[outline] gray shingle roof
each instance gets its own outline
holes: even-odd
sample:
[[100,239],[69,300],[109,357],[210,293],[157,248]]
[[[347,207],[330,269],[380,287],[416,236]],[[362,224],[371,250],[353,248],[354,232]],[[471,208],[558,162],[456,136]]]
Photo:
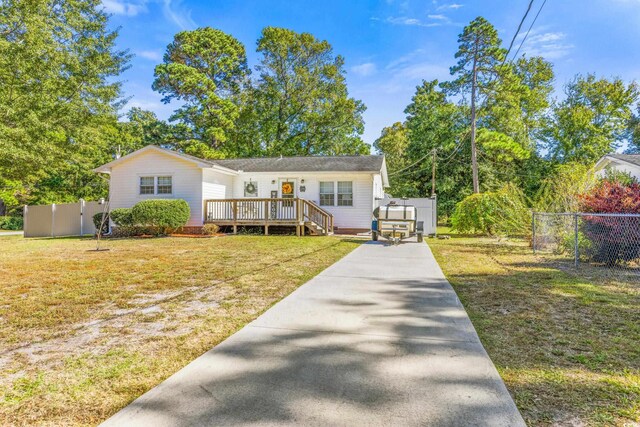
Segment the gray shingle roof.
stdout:
[[212,160],[211,162],[220,166],[236,170],[241,170],[247,172],[333,172],[337,171],[348,172],[381,172],[384,157],[377,155],[360,155],[358,156],[312,156],[264,158],[231,159],[217,160]]
[[611,154],[608,156],[617,159],[622,160],[635,165],[640,166],[640,154]]

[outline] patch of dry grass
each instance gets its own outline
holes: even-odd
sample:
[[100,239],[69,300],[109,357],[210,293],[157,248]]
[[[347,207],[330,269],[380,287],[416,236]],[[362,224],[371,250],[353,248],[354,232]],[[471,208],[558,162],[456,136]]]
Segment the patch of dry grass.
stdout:
[[3,237],[0,241],[0,337],[0,425],[95,425],[236,331],[300,285],[355,248],[358,242],[334,237],[300,238],[285,236],[235,236],[210,239],[172,238],[109,240],[104,244],[110,251],[94,252],[95,242],[88,239],[23,239],[19,237]]
[[519,241],[499,241],[491,238],[458,236],[453,234],[451,240],[429,240],[429,244],[442,268],[461,299],[484,345],[500,373],[528,424],[537,426],[556,425],[578,426],[583,425],[637,425],[640,421],[640,282],[614,280],[594,270],[576,270],[567,265],[534,256],[526,243]]

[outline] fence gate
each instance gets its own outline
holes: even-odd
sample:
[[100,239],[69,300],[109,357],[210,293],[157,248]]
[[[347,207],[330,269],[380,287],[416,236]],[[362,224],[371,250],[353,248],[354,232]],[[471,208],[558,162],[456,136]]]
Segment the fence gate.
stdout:
[[73,236],[94,235],[96,230],[93,221],[93,215],[103,211],[104,206],[97,202],[87,202],[82,199],[75,203],[28,206],[24,206],[24,237],[50,237]]
[[395,202],[398,205],[410,205],[417,208],[417,220],[423,222],[425,235],[436,235],[437,221],[437,200],[435,196],[431,198],[409,198],[405,199],[399,198],[385,198],[380,201],[380,206],[385,205],[391,202]]

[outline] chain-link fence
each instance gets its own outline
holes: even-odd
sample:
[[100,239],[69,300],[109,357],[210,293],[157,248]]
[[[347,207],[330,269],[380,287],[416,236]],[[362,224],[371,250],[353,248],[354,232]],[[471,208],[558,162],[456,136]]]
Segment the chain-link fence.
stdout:
[[640,279],[640,214],[602,214],[580,213],[546,213],[534,212],[533,217],[533,233],[532,246],[535,254],[550,254],[560,260],[572,261],[577,269],[583,266],[596,267],[602,272],[619,275],[634,276]]

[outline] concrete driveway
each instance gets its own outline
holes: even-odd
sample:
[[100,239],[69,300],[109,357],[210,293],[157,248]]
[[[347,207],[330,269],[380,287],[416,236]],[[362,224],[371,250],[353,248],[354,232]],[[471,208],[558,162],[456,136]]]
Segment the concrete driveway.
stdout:
[[393,246],[370,242],[363,245],[288,296],[250,324],[135,401],[103,424],[109,426],[332,425],[475,426],[525,426],[522,419],[451,286],[446,280],[426,244],[410,243]]

